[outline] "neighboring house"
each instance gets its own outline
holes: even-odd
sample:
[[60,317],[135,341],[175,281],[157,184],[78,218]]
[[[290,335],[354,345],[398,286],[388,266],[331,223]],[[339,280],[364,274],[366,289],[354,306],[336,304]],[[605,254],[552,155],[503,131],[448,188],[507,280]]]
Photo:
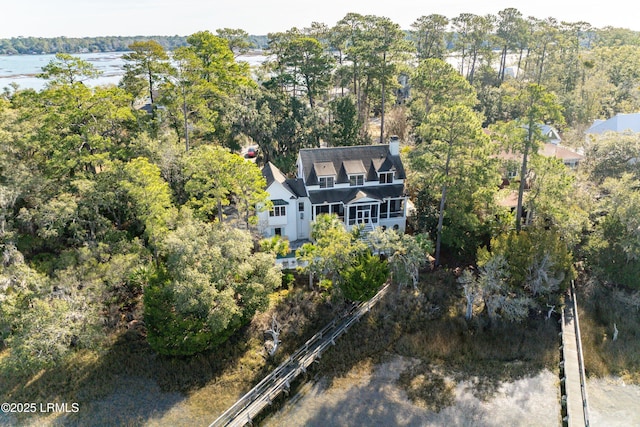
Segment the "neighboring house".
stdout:
[[560,160],[568,167],[574,170],[584,158],[584,155],[570,148],[557,144],[545,143],[541,150],[538,152],[542,155],[548,157],[554,157]]
[[[556,129],[548,125],[543,125],[538,125],[546,139],[547,142],[543,143],[538,152],[541,155],[547,157],[554,157],[562,161],[564,165],[571,169],[575,169],[584,158],[584,155],[570,148],[560,145],[561,139],[559,134]],[[502,151],[497,157],[501,160],[503,165],[503,182],[502,187],[507,187],[512,180],[519,178],[522,161],[522,154],[509,151]],[[517,191],[512,191],[505,194],[501,193],[497,204],[513,209],[517,206]],[[528,190],[528,181],[525,184],[525,190]]]
[[543,124],[539,124],[538,126],[546,140],[545,142],[556,145],[561,143],[561,138],[558,131],[553,127],[549,125]]
[[335,213],[349,229],[361,223],[368,231],[378,226],[405,231],[407,198],[404,191],[405,171],[399,155],[399,140],[393,137],[389,144],[309,149],[300,150],[297,161],[297,178],[286,178],[279,169],[271,163],[265,165],[262,172],[267,182],[267,190],[273,207],[268,211],[259,212],[258,229],[265,237],[280,236],[289,240],[296,247],[295,241],[306,241],[310,239],[311,224],[319,214]]
[[616,132],[620,133],[625,132],[633,132],[635,133],[640,132],[640,113],[634,113],[630,114],[619,114],[607,120],[595,120],[591,127],[586,130],[585,132],[587,139],[591,136],[600,135],[607,132]]
[[[572,169],[577,167],[584,157],[581,153],[572,149],[561,145],[560,143],[562,140],[558,132],[554,127],[544,124],[537,124],[545,140],[538,153],[547,157],[555,157],[561,160],[568,167]],[[507,180],[511,180],[518,177],[520,173],[520,167],[522,159],[522,154],[509,151],[502,151],[497,157],[503,161],[503,178]]]
[[[584,155],[570,148],[557,144],[547,142],[542,145],[537,153],[546,157],[554,157],[562,161],[568,168],[575,169],[584,158]],[[509,180],[519,177],[522,159],[522,153],[507,151],[503,151],[496,156],[503,162],[503,178]]]

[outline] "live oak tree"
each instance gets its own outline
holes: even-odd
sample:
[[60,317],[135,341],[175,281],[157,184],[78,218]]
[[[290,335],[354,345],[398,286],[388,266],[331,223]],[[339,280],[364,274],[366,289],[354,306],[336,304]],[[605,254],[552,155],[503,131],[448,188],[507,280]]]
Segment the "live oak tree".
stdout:
[[233,201],[236,208],[242,216],[247,228],[255,220],[256,206],[266,203],[268,196],[265,190],[266,182],[259,169],[255,164],[219,146],[207,145],[202,145],[190,151],[184,160],[185,190],[189,197],[187,204],[194,209],[197,216],[202,219],[206,220],[216,217],[220,223],[223,219],[223,207],[230,205]]
[[600,197],[598,208],[601,213],[587,247],[587,260],[596,275],[606,283],[626,286],[637,290],[640,271],[640,183],[637,177],[629,173],[623,173],[620,177],[607,177],[599,189]]
[[635,178],[640,178],[640,170],[637,159],[640,159],[640,134],[636,133],[629,133],[607,132],[595,137],[591,136],[585,147],[585,157],[580,166],[580,171],[586,174],[591,182],[601,184],[606,178],[621,178],[625,173],[629,173],[635,176]]
[[216,347],[249,321],[256,312],[268,307],[268,295],[280,284],[281,274],[275,264],[275,254],[253,253],[253,243],[249,232],[230,228],[219,222],[214,223],[202,222],[192,217],[188,210],[182,210],[178,227],[166,236],[162,244],[163,270],[145,292],[145,320],[147,327],[149,345],[160,354],[188,356]]
[[134,202],[138,219],[144,224],[144,233],[157,259],[161,243],[167,234],[175,225],[177,213],[171,199],[171,191],[166,181],[161,177],[159,168],[145,158],[137,158],[131,160],[124,168],[126,175],[121,184]]
[[526,225],[536,224],[543,228],[552,226],[556,229],[568,246],[572,250],[583,240],[585,231],[589,226],[588,211],[590,203],[588,195],[577,182],[575,172],[570,169],[561,161],[553,157],[547,157],[540,155],[532,155],[530,164],[529,183],[529,188],[524,199],[527,213],[525,221]]
[[527,318],[531,311],[544,312],[545,308],[559,303],[559,296],[569,285],[575,274],[572,254],[556,229],[545,229],[541,227],[528,229],[519,233],[512,231],[498,235],[491,240],[491,249],[481,248],[478,253],[478,271],[465,270],[458,279],[467,302],[465,318],[471,319],[474,310],[481,300],[492,326],[500,319],[512,322],[520,322]]
[[433,243],[425,234],[419,234],[414,236],[389,229],[383,231],[382,227],[378,227],[366,235],[366,241],[374,253],[378,254],[386,258],[391,276],[392,281],[401,286],[411,286],[416,290],[418,285],[420,269],[430,263],[428,258],[433,250]]
[[311,236],[313,243],[306,243],[296,251],[296,257],[303,266],[302,270],[310,275],[310,281],[314,276],[320,280],[320,286],[330,290],[341,281],[340,273],[353,263],[354,258],[366,250],[366,245],[357,236],[357,229],[351,232],[347,231],[343,222],[335,215],[322,214],[317,216],[315,221],[312,225]]

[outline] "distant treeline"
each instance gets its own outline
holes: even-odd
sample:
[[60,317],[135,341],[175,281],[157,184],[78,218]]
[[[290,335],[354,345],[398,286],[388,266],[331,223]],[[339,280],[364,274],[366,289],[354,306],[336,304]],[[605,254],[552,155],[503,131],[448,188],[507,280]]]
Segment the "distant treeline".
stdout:
[[[167,50],[172,50],[178,47],[187,45],[186,36],[105,36],[101,37],[70,38],[66,37],[45,38],[37,37],[22,37],[7,39],[0,39],[0,55],[25,54],[83,53],[98,52],[108,52],[127,51],[129,45],[137,41],[155,40]],[[267,35],[263,36],[248,36],[255,46],[261,49],[267,47]]]

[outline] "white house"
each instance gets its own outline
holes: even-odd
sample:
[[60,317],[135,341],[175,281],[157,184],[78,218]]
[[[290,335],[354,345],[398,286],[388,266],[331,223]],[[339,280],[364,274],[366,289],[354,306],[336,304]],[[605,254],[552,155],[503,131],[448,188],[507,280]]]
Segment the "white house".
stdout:
[[267,182],[267,191],[273,206],[269,211],[260,212],[258,223],[261,233],[266,237],[280,235],[292,242],[309,240],[312,221],[321,213],[336,213],[349,229],[361,223],[368,231],[378,226],[405,231],[407,197],[404,191],[405,171],[399,155],[399,140],[394,136],[388,144],[326,148],[302,149],[298,154],[296,178],[286,178],[279,169],[271,163],[265,165],[262,172]]

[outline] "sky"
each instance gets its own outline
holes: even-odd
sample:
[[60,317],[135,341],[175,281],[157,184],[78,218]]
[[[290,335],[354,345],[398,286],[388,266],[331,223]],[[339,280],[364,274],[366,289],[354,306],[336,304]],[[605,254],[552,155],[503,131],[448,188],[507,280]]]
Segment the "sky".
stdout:
[[205,30],[214,31],[219,28],[240,28],[253,35],[265,35],[270,32],[284,31],[293,27],[306,28],[314,21],[333,26],[349,12],[354,12],[388,17],[407,30],[418,17],[437,13],[452,19],[462,13],[495,14],[508,7],[516,8],[526,17],[531,16],[541,19],[549,17],[570,22],[585,21],[598,28],[609,26],[620,27],[640,31],[639,7],[628,0],[585,0],[581,1],[547,0],[442,0],[437,2],[409,0],[318,0],[311,2],[300,0],[51,0],[0,0],[0,38],[25,37],[68,37],[177,35],[184,36]]

